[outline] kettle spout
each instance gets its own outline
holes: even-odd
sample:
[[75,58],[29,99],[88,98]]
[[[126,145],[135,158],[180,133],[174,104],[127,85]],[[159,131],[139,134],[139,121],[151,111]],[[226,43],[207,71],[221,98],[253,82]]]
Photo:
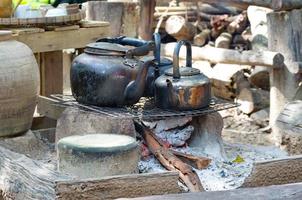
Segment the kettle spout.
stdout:
[[174,92],[173,87],[173,85],[171,81],[172,80],[166,79],[167,89],[167,93],[169,101],[170,103],[171,101],[172,105],[177,105],[179,104],[178,95]]
[[147,73],[150,66],[155,66],[154,61],[152,60],[148,60],[150,61],[147,61],[141,66],[140,67],[137,75],[135,80],[131,81],[127,86],[124,92],[124,98],[126,103],[129,104],[133,104],[139,101],[139,100],[143,94],[145,86]]

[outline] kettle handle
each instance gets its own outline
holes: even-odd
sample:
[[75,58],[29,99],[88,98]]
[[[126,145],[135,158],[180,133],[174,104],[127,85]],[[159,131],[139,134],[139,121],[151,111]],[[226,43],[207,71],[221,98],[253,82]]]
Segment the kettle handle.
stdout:
[[192,67],[192,49],[190,41],[182,40],[178,42],[174,50],[173,59],[173,78],[178,79],[180,78],[179,61],[179,56],[180,50],[183,44],[184,45],[186,46],[186,67]]
[[136,47],[127,51],[126,53],[128,57],[137,56],[143,56],[149,53],[149,51],[153,50],[154,48],[154,43],[152,42],[134,38],[122,36],[118,36],[120,37],[113,37],[115,38],[108,37],[99,39],[95,42],[105,42],[123,45],[131,46]]
[[153,37],[155,44],[155,48],[153,52],[156,62],[157,60],[158,66],[160,66],[160,62],[161,56],[160,57],[161,51],[160,53],[161,49],[161,38],[159,33],[155,33],[154,32]]

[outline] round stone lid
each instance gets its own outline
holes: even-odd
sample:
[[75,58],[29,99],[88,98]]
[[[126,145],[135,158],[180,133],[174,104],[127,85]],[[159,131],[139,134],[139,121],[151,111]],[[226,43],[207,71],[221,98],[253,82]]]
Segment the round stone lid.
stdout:
[[76,135],[63,138],[58,142],[58,147],[60,148],[64,148],[71,149],[84,152],[98,153],[122,151],[126,151],[135,148],[138,144],[134,138],[129,136],[124,135],[110,134],[89,134],[85,135]]

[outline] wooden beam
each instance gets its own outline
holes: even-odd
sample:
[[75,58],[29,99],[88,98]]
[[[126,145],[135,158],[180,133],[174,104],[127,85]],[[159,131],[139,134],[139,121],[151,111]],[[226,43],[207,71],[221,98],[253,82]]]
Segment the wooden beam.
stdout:
[[[178,194],[159,196],[153,196],[137,198],[131,200],[159,200],[157,199],[164,200],[208,200],[212,199],[234,200],[242,200],[242,199],[246,200],[267,199],[282,199],[293,200],[302,199],[302,183],[293,184],[274,186],[254,188],[249,188],[239,189],[224,191],[214,191],[208,192],[190,193]],[[127,200],[125,199],[119,199],[122,200]]]
[[140,0],[140,13],[139,32],[139,37],[142,39],[147,40],[151,40],[152,38],[153,30],[152,32],[153,24],[153,20],[156,3],[156,0]]
[[302,41],[302,10],[294,10],[287,12],[272,12],[267,14],[268,24],[268,46],[271,51],[277,51],[283,54],[285,58],[284,67],[280,69],[272,69],[270,72],[270,100],[271,98],[270,107],[270,125],[272,126],[273,134],[276,143],[281,143],[282,132],[279,128],[275,126],[275,122],[278,116],[286,104],[293,99],[296,93],[299,83],[302,79],[302,73],[301,75],[300,70],[302,59],[302,54],[301,50],[302,46],[300,41]]
[[251,174],[247,177],[241,187],[257,187],[275,185],[294,183],[302,182],[302,156],[301,155],[297,156],[292,156],[287,158],[281,159],[277,159],[260,162],[256,162],[253,167]]
[[56,182],[56,193],[57,199],[71,200],[74,199],[104,199],[108,200],[125,197],[129,198],[150,195],[155,195],[164,194],[179,193],[180,189],[177,183],[178,179],[178,173],[172,172],[167,172],[163,173],[138,174],[118,176],[110,177],[106,177],[102,179],[96,180],[68,181],[60,181]]
[[41,94],[44,96],[49,96],[52,94],[63,94],[63,54],[62,49],[61,51],[57,51],[47,52],[41,53],[40,55],[41,81]]
[[180,1],[187,2],[200,2],[212,4],[225,4],[236,7],[239,7],[243,9],[247,9],[248,6],[252,5],[257,6],[270,8],[274,10],[275,11],[280,11],[289,10],[298,9],[302,8],[302,1],[300,0],[182,0]]
[[13,37],[14,39],[24,43],[30,47],[34,53],[41,52],[57,51],[59,50],[71,48],[81,48],[85,47],[88,43],[95,42],[98,38],[105,37],[110,35],[109,24],[108,22],[103,22],[103,26],[101,27],[81,28],[77,30],[55,31],[48,31],[41,33],[36,33],[17,35]]
[[[283,67],[284,57],[280,53],[268,51],[246,51],[240,52],[235,50],[216,48],[207,46],[205,47],[200,47],[192,46],[192,56],[193,60],[206,60],[212,63],[240,64],[241,65],[250,65],[254,66],[257,65],[275,68],[279,68]],[[161,50],[161,55],[169,57],[173,57],[173,54],[176,43],[170,43],[166,44],[163,44]],[[180,54],[180,58],[185,59],[186,55],[185,49],[181,48]]]

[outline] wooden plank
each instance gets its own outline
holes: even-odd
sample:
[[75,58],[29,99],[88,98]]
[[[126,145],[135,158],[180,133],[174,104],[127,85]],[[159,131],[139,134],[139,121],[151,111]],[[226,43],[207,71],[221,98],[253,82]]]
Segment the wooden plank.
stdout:
[[24,34],[39,33],[45,32],[45,30],[41,28],[20,28],[16,29],[11,29],[12,33],[15,34],[20,35]]
[[19,35],[14,36],[14,40],[15,39],[26,44],[31,48],[34,53],[39,52],[43,52],[56,51],[64,49],[73,48],[81,48],[85,47],[88,43],[95,42],[98,38],[105,37],[110,35],[109,26],[107,22],[104,22],[105,26],[89,28],[81,28],[77,30],[68,30],[63,32],[53,31],[49,31],[42,33],[35,33]]
[[141,9],[140,12],[139,32],[139,37],[145,40],[151,40],[152,38],[153,31],[152,30],[153,24],[153,20],[156,3],[156,0],[140,0]]
[[95,20],[110,21],[110,32],[112,37],[123,35],[130,37],[137,37],[137,30],[139,18],[138,8],[138,3],[134,2],[120,2],[98,1],[87,1],[87,9],[86,11],[88,20]]
[[41,96],[39,96],[38,99],[37,108],[37,112],[40,114],[50,118],[53,119],[57,120],[61,115],[61,114],[65,109],[65,107],[62,107],[54,104],[59,102],[57,100],[51,99],[47,97]]
[[119,198],[124,197],[136,197],[148,195],[155,195],[164,194],[179,193],[180,189],[177,183],[178,179],[178,174],[171,172],[166,172],[164,173],[160,173],[138,174],[128,175],[109,177],[97,180],[73,181],[58,181],[56,184],[56,195],[57,199],[71,200],[76,199],[94,199],[107,200]]
[[[295,200],[302,199],[302,183],[293,184],[274,186],[255,188],[250,188],[222,191],[205,192],[197,193],[192,193],[176,194],[161,196],[153,196],[138,198],[134,198],[131,200],[159,200],[157,199],[164,200],[244,200],[262,200],[266,199],[273,200],[273,199],[278,200],[284,199],[289,200]],[[119,199],[122,200],[127,200],[125,199]]]
[[245,180],[242,187],[257,187],[264,186],[277,185],[293,183],[302,182],[302,155],[297,156],[292,156],[287,158],[281,159],[277,159],[266,161],[260,162],[256,162],[253,168],[251,173]]
[[41,94],[45,96],[49,96],[52,94],[63,94],[63,54],[62,49],[61,51],[57,51],[47,52],[41,53],[41,74]]
[[68,26],[47,26],[44,28],[48,31],[63,31],[72,30],[76,30],[80,28],[80,26],[78,25],[72,25]]

